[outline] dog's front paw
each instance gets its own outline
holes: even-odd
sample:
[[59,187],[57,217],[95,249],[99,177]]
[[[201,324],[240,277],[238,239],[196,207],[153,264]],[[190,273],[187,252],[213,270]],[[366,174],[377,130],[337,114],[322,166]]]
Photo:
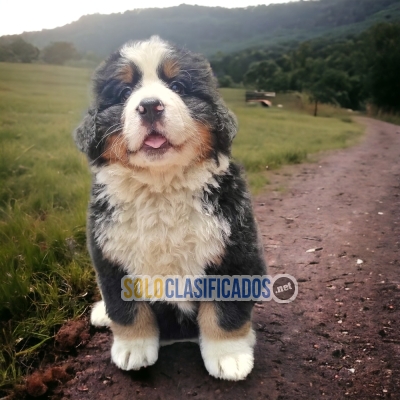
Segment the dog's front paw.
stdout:
[[200,342],[201,346],[201,351],[205,366],[210,375],[222,379],[236,381],[245,379],[252,369],[254,364],[254,353],[255,335],[252,329],[247,336],[242,338],[223,340],[212,340],[202,337]]
[[105,326],[109,327],[111,323],[111,321],[106,312],[105,305],[104,301],[100,301],[96,303],[95,303],[92,309],[90,318],[91,324],[98,327],[101,327]]
[[121,369],[126,370],[139,370],[140,368],[149,366],[154,364],[158,360],[159,341],[158,337],[143,338],[137,339],[121,339],[114,336],[114,341],[111,350],[112,361]]

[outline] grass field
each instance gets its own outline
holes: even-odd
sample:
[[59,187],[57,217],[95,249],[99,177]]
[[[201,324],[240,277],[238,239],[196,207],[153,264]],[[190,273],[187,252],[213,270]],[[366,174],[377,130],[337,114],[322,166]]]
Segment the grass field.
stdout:
[[266,168],[273,169],[285,164],[298,163],[304,161],[310,153],[314,153],[329,149],[342,148],[354,143],[360,135],[362,129],[353,122],[347,111],[325,105],[320,106],[320,117],[312,117],[313,106],[296,94],[283,94],[274,99],[274,105],[281,104],[283,108],[264,108],[257,104],[244,104],[244,91],[235,89],[223,89],[222,93],[225,99],[238,118],[239,122],[239,133],[235,139],[233,149],[233,156],[245,166],[249,182],[254,194],[265,188],[267,181],[265,173]]
[[[74,318],[84,313],[95,290],[94,276],[86,250],[85,235],[85,220],[90,180],[85,158],[76,150],[70,133],[80,119],[89,101],[89,70],[74,68],[0,63],[0,265],[1,269],[0,290],[0,389],[12,384],[33,365],[37,365],[36,351],[44,344],[50,344],[58,327],[68,318]],[[222,90],[224,98],[239,118],[240,129],[233,148],[234,156],[246,167],[252,188],[256,193],[266,185],[265,167],[276,168],[283,164],[301,162],[310,153],[349,145],[360,136],[361,128],[353,123],[346,113],[332,108],[321,108],[322,117],[315,118],[307,114],[307,105],[299,106],[298,101],[293,95],[276,99],[285,107],[268,109],[244,104],[244,92],[240,90]]]
[[70,68],[58,68],[42,65],[0,64],[0,262],[1,268],[0,291],[0,384],[12,383],[19,376],[24,365],[30,365],[32,353],[38,344],[44,343],[53,337],[55,330],[67,317],[74,317],[84,312],[86,305],[84,296],[93,286],[93,275],[85,248],[85,217],[90,181],[85,160],[77,152],[72,141],[71,131],[80,118],[89,98],[87,82],[90,74],[86,70]]

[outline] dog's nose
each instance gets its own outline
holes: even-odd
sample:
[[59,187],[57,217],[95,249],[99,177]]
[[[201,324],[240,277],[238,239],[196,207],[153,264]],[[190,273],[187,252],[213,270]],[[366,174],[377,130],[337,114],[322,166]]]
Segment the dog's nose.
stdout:
[[142,100],[137,108],[137,110],[141,117],[149,122],[153,122],[161,117],[164,111],[164,106],[160,100],[155,98],[147,98]]

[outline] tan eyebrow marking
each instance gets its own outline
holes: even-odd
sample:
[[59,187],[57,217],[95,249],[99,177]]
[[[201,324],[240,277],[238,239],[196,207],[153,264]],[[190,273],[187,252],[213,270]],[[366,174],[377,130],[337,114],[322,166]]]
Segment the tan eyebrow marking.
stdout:
[[132,65],[130,64],[124,64],[120,69],[117,76],[122,82],[127,83],[131,83],[133,82],[134,74],[134,69]]
[[164,61],[162,69],[164,73],[165,76],[170,79],[178,75],[180,69],[179,65],[177,61],[171,58],[168,58]]

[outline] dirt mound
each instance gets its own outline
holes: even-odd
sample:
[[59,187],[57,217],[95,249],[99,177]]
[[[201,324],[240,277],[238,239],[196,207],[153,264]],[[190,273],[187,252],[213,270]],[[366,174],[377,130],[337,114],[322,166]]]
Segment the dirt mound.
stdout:
[[89,329],[89,325],[87,320],[80,320],[76,321],[70,321],[63,325],[60,329],[56,335],[55,339],[57,346],[60,350],[65,351],[75,348],[81,345],[85,345],[90,338]]
[[[62,398],[63,390],[60,386],[71,380],[75,374],[73,366],[67,362],[60,365],[50,366],[43,370],[37,370],[27,377],[25,386],[21,386],[17,387],[14,396],[9,399],[15,400],[27,399],[31,398],[56,399]],[[55,337],[55,352],[64,355],[69,351],[74,350],[87,344],[90,338],[88,318],[84,319],[75,321],[69,321],[60,328]]]
[[73,372],[69,365],[65,365],[61,367],[50,367],[43,371],[36,371],[31,375],[27,378],[26,385],[26,391],[30,396],[35,397],[39,397],[43,395],[48,392],[52,392],[53,394],[57,394],[55,390],[58,385],[65,382],[69,381],[72,377],[69,373]]

